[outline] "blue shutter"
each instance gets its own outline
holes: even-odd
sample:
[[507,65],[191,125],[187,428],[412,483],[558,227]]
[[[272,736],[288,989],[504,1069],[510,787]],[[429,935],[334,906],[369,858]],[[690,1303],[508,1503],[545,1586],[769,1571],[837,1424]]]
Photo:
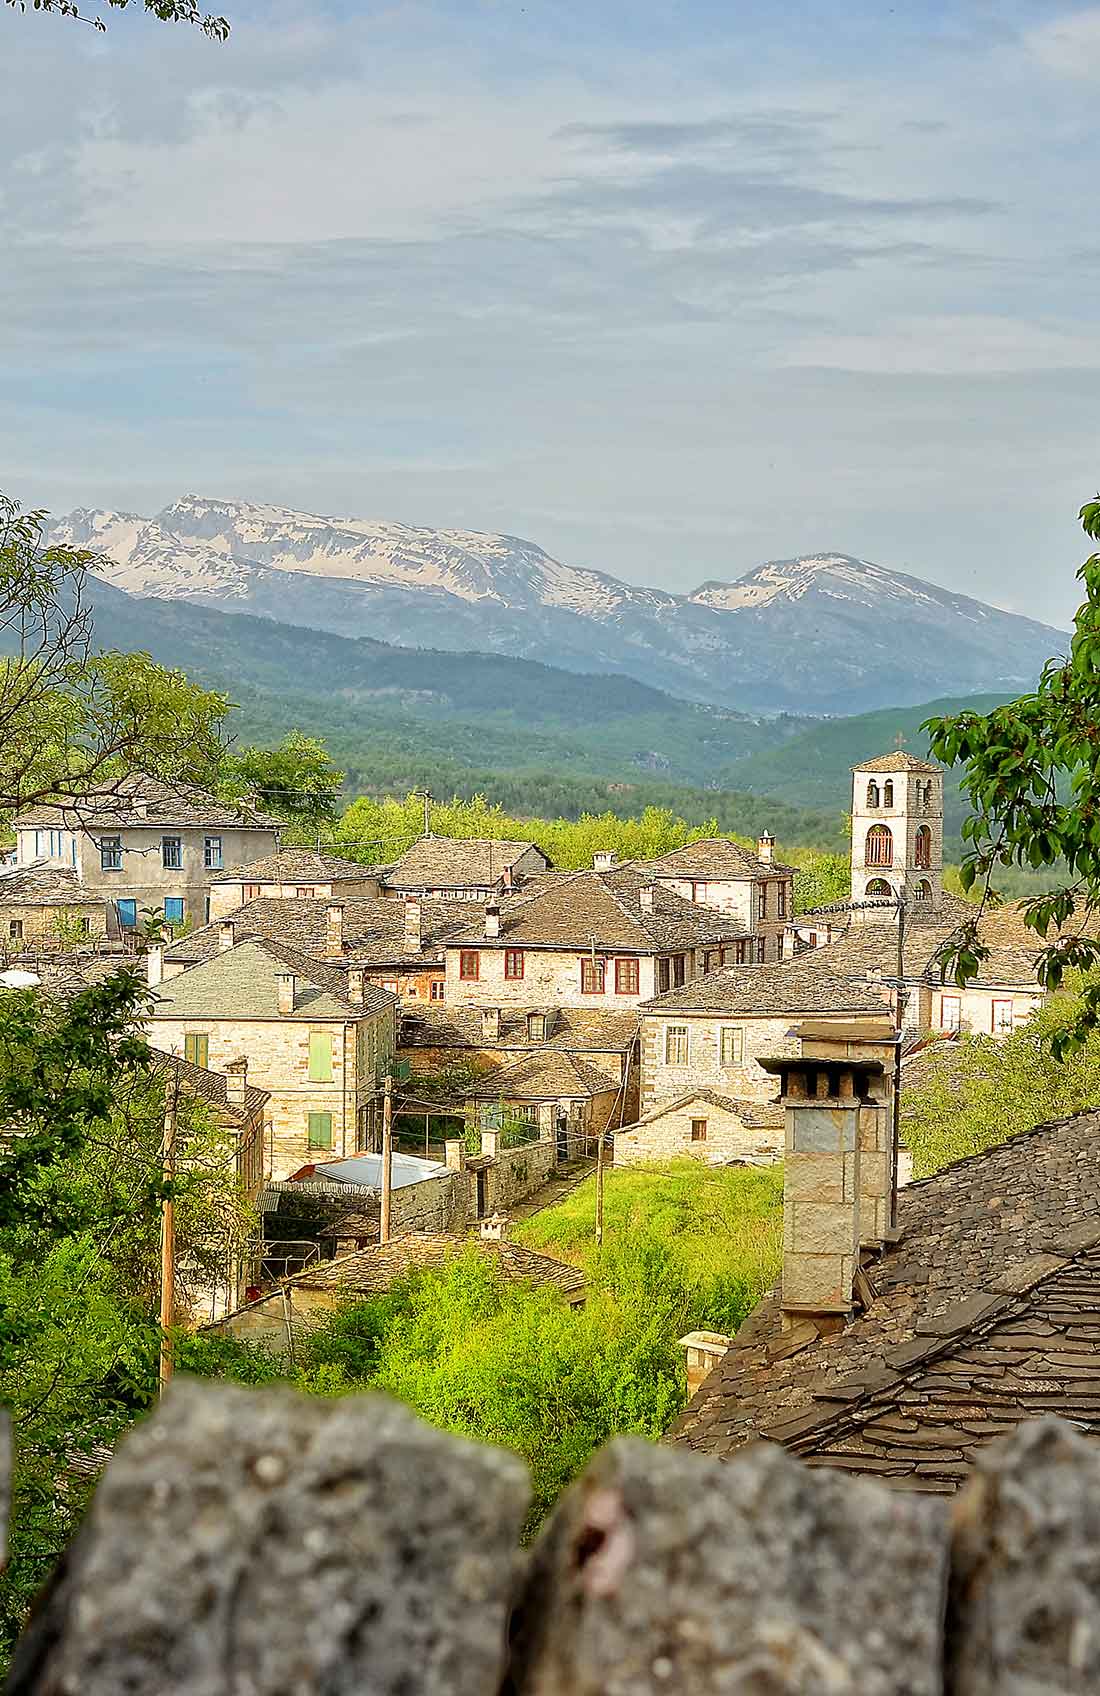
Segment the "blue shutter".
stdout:
[[164,911],[165,921],[170,924],[182,924],[184,917],[184,899],[179,897],[167,897],[164,902]]
[[120,925],[125,929],[135,929],[137,924],[137,899],[120,899],[117,904]]

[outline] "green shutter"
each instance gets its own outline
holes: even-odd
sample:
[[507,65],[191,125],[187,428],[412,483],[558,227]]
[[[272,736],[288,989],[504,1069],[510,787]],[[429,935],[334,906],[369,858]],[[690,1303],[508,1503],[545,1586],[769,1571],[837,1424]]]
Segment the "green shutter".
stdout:
[[309,1079],[313,1082],[331,1082],[333,1078],[332,1035],[328,1032],[311,1031],[309,1037]]
[[206,1068],[208,1064],[208,1049],[209,1039],[207,1033],[191,1033],[185,1035],[185,1060],[194,1065]]
[[328,1112],[311,1112],[308,1116],[308,1148],[329,1150],[333,1147],[332,1124],[332,1114]]

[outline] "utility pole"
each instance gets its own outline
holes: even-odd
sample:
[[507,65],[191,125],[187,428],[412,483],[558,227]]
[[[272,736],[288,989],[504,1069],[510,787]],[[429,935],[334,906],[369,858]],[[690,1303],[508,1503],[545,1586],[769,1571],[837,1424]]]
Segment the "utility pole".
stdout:
[[894,1092],[892,1122],[892,1164],[894,1179],[891,1189],[891,1208],[890,1227],[895,1228],[897,1221],[897,1177],[900,1143],[901,1068],[902,1052],[901,1038],[906,1000],[904,986],[905,964],[905,932],[906,912],[905,891],[903,886],[897,901],[898,931],[896,968],[895,1020],[898,1039],[895,1049],[894,1074]]
[[379,1241],[383,1244],[390,1240],[390,1228],[392,1181],[392,1076],[388,1070],[384,1084],[382,1151],[382,1169]]
[[[159,1394],[163,1394],[172,1376],[173,1359],[170,1329],[174,1320],[175,1252],[174,1201],[170,1191],[162,1199],[160,1311],[161,1340],[159,1374]],[[179,1087],[178,1071],[174,1067],[172,1082],[166,1098],[162,1144],[162,1177],[165,1185],[172,1185],[175,1167],[175,1142]]]
[[604,1230],[604,1134],[601,1129],[598,1137],[596,1179],[595,1235],[597,1254],[602,1250]]

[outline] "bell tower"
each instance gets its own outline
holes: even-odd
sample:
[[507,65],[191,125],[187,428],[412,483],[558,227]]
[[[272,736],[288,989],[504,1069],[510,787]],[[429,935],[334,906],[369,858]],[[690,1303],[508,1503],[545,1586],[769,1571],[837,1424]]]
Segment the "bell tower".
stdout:
[[899,750],[853,767],[851,901],[896,900],[903,893],[910,914],[939,911],[943,904],[943,770],[938,766]]

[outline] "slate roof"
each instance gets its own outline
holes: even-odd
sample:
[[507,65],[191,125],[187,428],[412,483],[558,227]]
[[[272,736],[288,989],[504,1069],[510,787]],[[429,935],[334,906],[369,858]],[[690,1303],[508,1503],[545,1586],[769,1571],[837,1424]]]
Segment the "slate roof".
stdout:
[[[426,900],[421,903],[422,952],[408,955],[404,948],[404,903],[391,897],[348,897],[339,903],[343,909],[344,956],[348,962],[369,968],[402,964],[426,966],[441,955],[441,943],[483,920],[484,908],[479,904]],[[165,955],[167,961],[193,963],[219,953],[221,924],[232,922],[236,938],[258,937],[280,942],[323,961],[326,947],[328,898],[258,896],[206,926],[167,945]]]
[[211,871],[206,880],[213,885],[240,883],[335,883],[343,881],[361,881],[377,876],[373,868],[361,863],[298,847],[288,847],[244,865]]
[[161,1072],[174,1072],[178,1078],[181,1091],[203,1100],[215,1109],[221,1119],[240,1125],[245,1124],[257,1111],[261,1111],[269,1099],[269,1092],[247,1083],[245,1087],[246,1102],[243,1108],[228,1101],[228,1084],[225,1076],[190,1063],[181,1057],[150,1046],[154,1070]]
[[585,1278],[577,1268],[509,1241],[489,1242],[474,1237],[437,1233],[417,1232],[395,1238],[385,1244],[374,1244],[332,1261],[318,1263],[286,1281],[290,1287],[346,1291],[349,1296],[382,1293],[415,1269],[439,1269],[470,1253],[492,1264],[504,1280],[556,1287],[573,1301],[584,1292]]
[[534,842],[491,839],[458,839],[431,836],[418,839],[386,873],[386,884],[396,889],[494,887],[527,851],[534,849],[549,866],[547,858]]
[[[991,952],[981,964],[973,987],[1005,986],[1036,987],[1035,960],[1043,944],[1022,922],[1022,904],[990,910],[979,918],[979,935]],[[897,924],[854,923],[831,942],[798,957],[808,961],[815,954],[823,968],[841,975],[866,977],[866,973],[878,970],[883,978],[894,978],[897,968]],[[937,956],[944,943],[957,934],[964,920],[975,915],[973,904],[945,895],[945,906],[937,913],[917,916],[911,908],[907,916],[904,950],[904,975],[939,987],[943,980]]]
[[47,825],[98,829],[141,828],[160,829],[172,826],[200,826],[278,830],[281,822],[248,806],[224,803],[209,793],[186,784],[169,784],[147,777],[129,777],[110,789],[104,789],[76,803],[60,806],[43,805],[25,810],[13,821],[16,828]]
[[838,1014],[873,1013],[883,1016],[884,998],[878,987],[823,968],[815,956],[826,953],[826,949],[815,949],[786,961],[750,966],[734,966],[704,975],[641,1004],[641,1013],[714,1013],[744,1017],[769,1017],[816,1013]]
[[110,906],[110,898],[102,892],[93,892],[84,884],[75,868],[60,867],[45,860],[36,861],[11,869],[0,869],[0,906],[11,904],[25,905]]
[[895,1487],[947,1494],[959,1487],[978,1448],[1026,1418],[1054,1412],[1100,1434],[1100,1118],[1094,1111],[1044,1125],[904,1189],[899,1194],[900,1241],[865,1269],[873,1295],[868,1307],[839,1335],[823,1340],[808,1320],[783,1332],[777,1289],[749,1316],[729,1350],[672,1428],[670,1439],[721,1457],[760,1437],[781,1442],[811,1462],[875,1476]]
[[[547,1046],[577,1052],[607,1053],[627,1050],[638,1034],[639,1020],[635,1010],[599,1011],[567,1007],[555,1008],[540,1007],[500,1008],[500,1036],[489,1045],[484,1037],[481,1007],[452,1007],[445,1004],[422,1004],[415,1012],[403,1007],[399,1041],[401,1048],[434,1047],[484,1049],[489,1046],[500,1049],[539,1047]],[[527,1013],[545,1014],[551,1021],[549,1037],[532,1039],[528,1036]]]
[[[487,948],[522,947],[567,949],[582,952],[594,945],[601,950],[640,954],[687,950],[711,942],[727,941],[749,935],[735,920],[712,909],[700,906],[653,882],[648,870],[630,864],[606,873],[582,870],[529,896],[520,894],[502,904],[499,938],[485,939],[484,924],[454,939],[456,945]],[[639,892],[646,886],[653,890],[652,910],[643,909]]]
[[932,775],[939,775],[944,768],[899,750],[894,753],[881,755],[867,761],[856,764],[850,769],[861,772],[883,772],[887,773],[908,772]]
[[[396,1000],[392,994],[368,982],[364,986],[364,1001],[360,1007],[347,998],[347,966],[342,963],[324,964],[271,940],[248,939],[164,981],[157,989],[151,1018],[308,1021],[349,1020],[379,1011]],[[296,1006],[291,1014],[279,1014],[277,976],[289,971],[296,975]]]
[[778,1103],[764,1103],[728,1096],[707,1087],[698,1087],[686,1091],[676,1097],[657,1104],[635,1122],[621,1127],[624,1132],[629,1132],[658,1121],[671,1113],[680,1111],[692,1102],[703,1101],[733,1115],[749,1128],[774,1130],[783,1127],[784,1111]]
[[793,876],[795,868],[776,862],[766,862],[741,845],[724,838],[707,838],[688,844],[642,864],[657,876],[672,876],[705,880],[735,880]]
[[619,1089],[621,1079],[561,1048],[543,1047],[496,1067],[461,1093],[461,1100],[493,1100],[499,1098],[521,1100],[553,1100],[559,1098],[588,1098]]

